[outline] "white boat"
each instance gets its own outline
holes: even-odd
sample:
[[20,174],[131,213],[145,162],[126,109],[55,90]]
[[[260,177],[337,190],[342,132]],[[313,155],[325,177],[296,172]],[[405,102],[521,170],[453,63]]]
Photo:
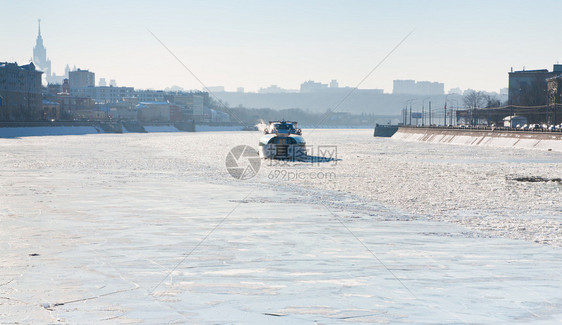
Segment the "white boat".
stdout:
[[260,148],[259,153],[262,158],[276,159],[299,160],[306,159],[307,154],[306,149],[306,143],[303,137],[301,136],[302,130],[297,128],[297,122],[291,122],[282,120],[284,121],[270,121],[268,126],[264,131],[265,135],[260,140],[259,146]]

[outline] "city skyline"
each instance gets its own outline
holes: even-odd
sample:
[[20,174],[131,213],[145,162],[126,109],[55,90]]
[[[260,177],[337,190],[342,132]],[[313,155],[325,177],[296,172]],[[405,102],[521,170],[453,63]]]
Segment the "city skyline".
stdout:
[[268,3],[249,1],[233,4],[225,1],[184,3],[173,1],[157,7],[148,2],[76,4],[70,8],[62,1],[49,1],[39,4],[23,1],[2,6],[7,16],[2,23],[11,33],[1,36],[2,43],[7,45],[2,60],[25,64],[29,62],[37,33],[37,19],[42,19],[41,30],[48,57],[52,62],[52,72],[61,76],[67,64],[96,72],[100,78],[116,80],[119,85],[145,89],[164,89],[176,85],[187,90],[203,87],[154,38],[148,30],[152,31],[206,86],[224,86],[227,91],[235,91],[239,86],[252,93],[274,84],[285,89],[294,89],[307,79],[326,83],[335,78],[343,86],[355,86],[410,30],[416,30],[359,88],[382,89],[391,94],[393,80],[424,80],[444,83],[446,92],[451,88],[473,89],[497,92],[507,86],[509,70],[548,68],[559,60],[562,47],[556,43],[556,26],[555,13],[562,5],[554,1],[537,1],[528,9],[523,1],[467,2],[430,1],[422,5],[412,1],[389,4],[382,2],[346,4],[342,2]]

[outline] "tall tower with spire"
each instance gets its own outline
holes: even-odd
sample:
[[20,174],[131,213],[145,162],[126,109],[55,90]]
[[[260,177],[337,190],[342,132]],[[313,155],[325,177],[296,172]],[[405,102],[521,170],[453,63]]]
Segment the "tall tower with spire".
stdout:
[[47,57],[46,53],[46,49],[43,44],[43,40],[41,35],[40,24],[41,19],[38,19],[38,34],[35,47],[33,49],[33,62],[37,68],[45,73],[47,80],[51,77],[51,61]]

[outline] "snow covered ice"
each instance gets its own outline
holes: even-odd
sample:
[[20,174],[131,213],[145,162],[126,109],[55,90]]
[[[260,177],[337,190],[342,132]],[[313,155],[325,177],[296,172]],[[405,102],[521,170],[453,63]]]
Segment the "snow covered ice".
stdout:
[[[562,185],[558,182],[517,182],[515,176],[562,178],[562,154],[554,152],[440,145],[372,138],[372,130],[304,130],[308,144],[337,146],[337,162],[316,164],[292,163],[280,165],[264,161],[257,176],[247,181],[234,180],[225,169],[224,160],[231,147],[244,144],[257,147],[259,132],[218,132],[26,137],[0,140],[0,323],[59,323],[290,324],[419,323],[449,324],[480,323],[556,324],[562,322]],[[278,170],[305,175],[294,179],[271,176]],[[321,179],[313,175],[336,175]]]

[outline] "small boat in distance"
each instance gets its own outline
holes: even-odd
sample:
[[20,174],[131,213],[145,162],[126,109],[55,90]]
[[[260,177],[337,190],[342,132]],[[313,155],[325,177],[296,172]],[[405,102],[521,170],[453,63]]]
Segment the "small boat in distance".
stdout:
[[378,124],[378,122],[375,126],[374,133],[374,137],[391,137],[398,131],[399,125],[393,125],[387,124],[389,125]]
[[261,158],[278,159],[289,160],[293,161],[305,159],[307,155],[306,150],[306,143],[302,136],[302,130],[297,127],[297,122],[283,121],[269,121],[268,125],[264,130],[264,135],[260,140],[259,146],[260,148],[259,153]]

